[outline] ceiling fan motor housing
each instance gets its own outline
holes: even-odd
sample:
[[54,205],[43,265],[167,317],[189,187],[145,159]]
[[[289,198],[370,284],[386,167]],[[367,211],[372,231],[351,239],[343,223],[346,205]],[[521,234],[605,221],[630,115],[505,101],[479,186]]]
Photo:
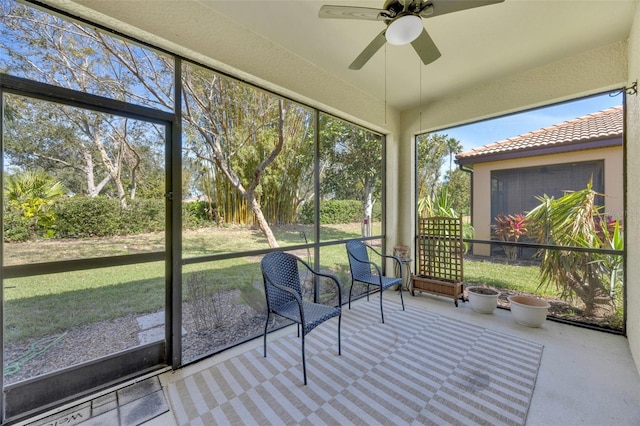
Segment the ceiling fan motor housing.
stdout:
[[431,2],[423,2],[420,0],[415,1],[413,0],[408,0],[408,3],[405,9],[405,2],[398,0],[386,0],[383,7],[385,11],[380,14],[389,19],[384,22],[388,24],[393,20],[401,15],[408,14],[412,14],[416,15],[421,13],[423,9],[431,5]]

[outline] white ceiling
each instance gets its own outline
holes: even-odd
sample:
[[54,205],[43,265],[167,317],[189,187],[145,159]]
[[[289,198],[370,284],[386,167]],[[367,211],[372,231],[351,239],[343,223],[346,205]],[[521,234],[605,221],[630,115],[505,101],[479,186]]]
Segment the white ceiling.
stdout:
[[390,46],[381,49],[360,71],[349,70],[348,66],[362,50],[386,25],[382,22],[318,18],[318,10],[324,4],[346,5],[381,8],[384,1],[335,0],[313,1],[182,0],[185,6],[191,1],[223,15],[298,56],[377,98],[387,100],[388,105],[403,110],[494,80],[580,53],[628,39],[637,0],[506,0],[502,3],[467,10],[423,20],[425,27],[442,53],[439,59],[428,65],[422,65],[411,46]]

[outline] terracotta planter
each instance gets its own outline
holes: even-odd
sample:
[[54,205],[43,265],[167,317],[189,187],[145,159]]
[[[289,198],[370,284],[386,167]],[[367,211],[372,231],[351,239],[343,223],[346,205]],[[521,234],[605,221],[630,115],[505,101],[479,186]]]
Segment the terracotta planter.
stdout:
[[546,319],[548,309],[550,305],[547,301],[531,296],[509,296],[508,298],[512,315],[516,322],[522,325],[530,327],[540,327]]
[[496,309],[499,292],[496,290],[490,288],[477,286],[467,287],[468,299],[473,311],[484,314],[491,314]]

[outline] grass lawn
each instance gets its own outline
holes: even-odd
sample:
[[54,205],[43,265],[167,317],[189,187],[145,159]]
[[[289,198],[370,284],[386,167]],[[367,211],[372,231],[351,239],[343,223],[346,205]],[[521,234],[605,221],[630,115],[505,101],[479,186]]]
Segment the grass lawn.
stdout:
[[[44,336],[93,322],[107,320],[130,314],[140,314],[160,310],[164,305],[164,264],[160,262],[149,263],[4,280],[5,338],[8,342],[31,337]],[[46,241],[7,245],[5,256],[7,264],[28,263],[158,250],[163,244],[163,237],[160,233],[134,236],[86,240]],[[187,286],[188,282],[205,281],[216,290],[243,287],[254,301],[257,295],[250,288],[262,288],[258,257],[241,257],[232,259],[188,265],[183,269],[184,295],[188,299]],[[216,253],[225,253],[267,247],[259,230],[235,227],[185,231],[183,244],[185,257]],[[465,282],[501,287],[534,293],[537,286],[538,267],[507,265],[487,262],[464,261]],[[344,285],[348,286],[348,262],[343,244],[321,247],[321,268],[335,272]],[[313,240],[312,227],[290,226],[274,229],[276,236],[282,247],[304,243],[304,239]],[[321,236],[323,241],[351,238],[360,236],[360,224],[322,227]],[[305,259],[308,253],[298,253]]]
[[552,293],[545,293],[542,289],[538,290],[539,278],[539,266],[526,266],[495,262],[465,259],[463,266],[464,276],[465,282],[469,285],[485,285],[498,288],[502,288],[534,294],[550,296],[555,295]]

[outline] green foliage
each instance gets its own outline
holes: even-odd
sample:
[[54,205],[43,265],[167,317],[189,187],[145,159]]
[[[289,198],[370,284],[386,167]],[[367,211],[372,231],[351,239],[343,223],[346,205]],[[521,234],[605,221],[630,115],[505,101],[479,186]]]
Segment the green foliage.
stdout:
[[[501,241],[518,242],[523,237],[527,235],[528,231],[526,227],[526,219],[525,215],[520,213],[508,215],[509,214],[501,213],[495,218],[495,225],[492,225],[494,235],[498,237]],[[509,259],[516,259],[518,255],[518,247],[512,246],[503,246],[505,253]]]
[[56,233],[57,238],[73,238],[102,237],[119,235],[136,234],[147,232],[160,231],[165,228],[165,199],[145,200],[134,200],[127,209],[123,208],[117,199],[105,197],[85,197],[79,196],[69,198],[56,204],[54,208],[58,218]]
[[222,218],[219,214],[216,204],[205,201],[194,201],[192,202],[184,202],[182,205],[182,212],[183,228],[189,229],[193,229],[214,224],[214,223],[218,225],[222,224]]
[[452,200],[448,191],[447,188],[442,188],[437,194],[420,199],[418,203],[418,211],[422,217],[433,217],[437,216],[446,217],[451,217],[455,218],[459,216],[452,206]]
[[[610,233],[608,222],[600,213],[601,207],[595,204],[596,193],[589,182],[585,189],[568,193],[557,199],[545,195],[537,199],[542,203],[526,215],[530,229],[530,233],[540,243],[564,246],[572,246],[592,248],[610,248],[617,245],[622,246],[622,237],[619,226],[615,225]],[[585,303],[585,315],[610,316],[615,312],[614,302],[611,296],[610,281],[616,262],[611,255],[570,250],[549,250],[541,250],[540,286],[554,285],[566,297],[578,297]]]
[[[364,215],[362,203],[357,200],[328,200],[320,202],[320,224],[327,224],[354,223],[362,222]],[[300,213],[300,221],[304,224],[314,224],[314,203],[311,202],[304,205]],[[381,220],[381,208],[379,202],[374,207],[372,220],[376,221]]]
[[22,219],[19,213],[16,210],[6,209],[3,219],[4,223],[4,242],[22,242],[29,241],[32,237],[32,231],[28,223]]
[[[123,204],[140,196],[150,198],[164,193],[164,132],[162,128],[142,121],[24,97],[10,95],[5,100],[13,113],[6,124],[4,153],[13,166],[25,169],[41,168],[47,170],[75,194],[118,196]],[[146,48],[35,8],[13,1],[0,3],[0,31],[5,38],[13,41],[10,46],[1,46],[5,52],[3,64],[13,75],[95,95],[171,110],[173,73],[166,65],[165,58]]]
[[451,172],[447,172],[446,179],[442,185],[442,189],[447,191],[451,200],[451,206],[456,212],[465,216],[470,214],[471,198],[471,174],[460,169],[456,169]]
[[436,196],[441,184],[441,170],[447,158],[449,159],[449,174],[452,174],[453,160],[453,155],[462,151],[462,145],[456,138],[449,138],[447,134],[441,134],[435,133],[418,135],[416,139],[416,160],[418,191],[417,196],[418,200]]
[[382,170],[382,141],[380,135],[371,132],[340,119],[321,113],[320,120],[320,154],[322,187],[325,194],[331,194],[338,199],[355,199],[365,203],[369,197],[380,200],[382,184],[381,180]]
[[[52,207],[56,200],[65,194],[66,190],[60,182],[56,181],[44,171],[38,170],[28,170],[18,174],[7,176],[5,182],[4,195],[6,199],[6,212],[12,212],[7,215],[12,217],[18,228],[28,228],[32,239],[40,236],[51,237],[56,220],[55,214]],[[20,238],[16,233],[11,238]]]
[[56,204],[55,209],[58,218],[57,235],[61,238],[75,238],[112,236],[117,235],[120,227],[119,218],[120,202],[116,199],[105,197],[73,197]]
[[166,227],[165,220],[165,201],[163,197],[160,199],[137,199],[130,202],[127,209],[119,208],[120,218],[122,225],[122,229],[126,231],[122,234],[138,234],[142,233],[163,231]]
[[[474,237],[474,231],[475,233],[473,226],[469,223],[467,223],[463,222],[463,239],[473,239]],[[469,251],[470,245],[468,242],[464,242],[465,252],[465,254]]]

